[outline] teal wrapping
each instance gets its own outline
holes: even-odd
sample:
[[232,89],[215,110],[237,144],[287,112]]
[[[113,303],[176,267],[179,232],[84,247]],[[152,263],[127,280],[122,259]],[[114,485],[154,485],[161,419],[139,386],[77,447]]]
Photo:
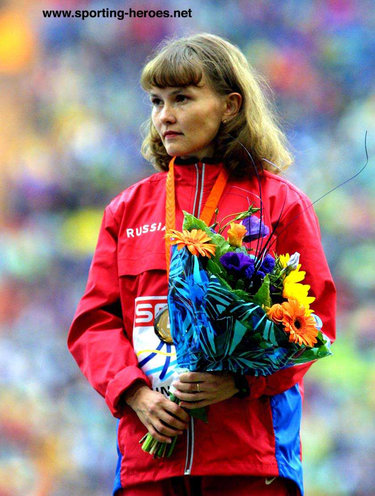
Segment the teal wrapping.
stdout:
[[176,348],[178,366],[193,371],[229,371],[258,376],[271,374],[283,368],[317,359],[331,354],[329,339],[319,330],[317,347],[311,349],[289,342],[287,334],[278,326],[268,319],[263,309],[257,304],[244,301],[224,286],[217,278],[204,269],[203,264],[204,259],[193,255],[185,248],[179,250],[173,245],[170,268],[168,300],[171,332]]

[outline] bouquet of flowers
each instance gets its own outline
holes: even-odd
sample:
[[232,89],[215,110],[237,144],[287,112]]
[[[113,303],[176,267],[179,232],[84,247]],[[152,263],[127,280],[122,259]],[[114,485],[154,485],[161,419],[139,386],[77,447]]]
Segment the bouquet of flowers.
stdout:
[[[172,230],[166,234],[173,246],[170,269],[168,302],[171,333],[176,349],[178,367],[192,371],[228,371],[257,376],[271,374],[284,368],[322,358],[331,354],[329,338],[323,334],[321,319],[311,311],[310,305],[315,299],[309,295],[309,286],[302,283],[306,273],[301,270],[299,253],[274,255],[267,252],[267,242],[261,250],[252,250],[247,244],[252,241],[269,235],[269,230],[255,214],[259,210],[251,205],[247,211],[232,215],[234,219],[223,225],[216,223],[209,227],[201,220],[185,212],[182,232]],[[157,456],[169,456],[173,451],[174,443],[167,447],[147,435],[142,448]],[[229,226],[226,238],[222,233]],[[171,393],[172,401],[179,402]]]

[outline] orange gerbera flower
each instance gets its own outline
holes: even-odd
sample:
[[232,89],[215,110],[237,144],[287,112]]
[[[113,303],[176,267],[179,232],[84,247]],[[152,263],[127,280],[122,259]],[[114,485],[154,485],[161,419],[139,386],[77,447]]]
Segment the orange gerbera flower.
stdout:
[[285,332],[289,333],[289,341],[302,345],[313,347],[317,340],[318,329],[316,327],[314,318],[310,315],[306,315],[305,308],[299,304],[295,299],[288,299],[288,301],[281,304],[284,313],[282,321]]
[[216,245],[209,243],[211,239],[203,230],[195,229],[190,230],[192,231],[184,230],[181,232],[174,230],[170,230],[166,233],[166,237],[170,239],[172,245],[177,245],[178,250],[179,250],[185,247],[194,255],[199,256],[197,255],[206,256],[211,259],[211,255],[215,255]]
[[230,224],[230,228],[228,231],[228,242],[229,242],[231,246],[240,247],[242,246],[242,243],[243,239],[247,232],[247,228],[243,225],[240,223],[231,222]]

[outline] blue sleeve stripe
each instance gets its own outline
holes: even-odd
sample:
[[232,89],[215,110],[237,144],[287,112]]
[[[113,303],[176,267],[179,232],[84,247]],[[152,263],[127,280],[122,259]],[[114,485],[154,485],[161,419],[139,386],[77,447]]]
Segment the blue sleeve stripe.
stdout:
[[301,459],[300,438],[300,430],[302,410],[302,400],[298,384],[280,394],[271,397],[270,399],[275,439],[275,454],[279,470],[279,476],[290,479],[296,483],[302,496],[304,495],[303,482],[303,476]]
[[[118,443],[117,442],[117,447],[118,459],[117,463],[115,476],[112,496],[115,496],[116,492],[122,488],[120,474],[121,469],[122,455],[120,451]],[[117,426],[117,430],[118,432],[119,425],[119,421],[118,419]]]

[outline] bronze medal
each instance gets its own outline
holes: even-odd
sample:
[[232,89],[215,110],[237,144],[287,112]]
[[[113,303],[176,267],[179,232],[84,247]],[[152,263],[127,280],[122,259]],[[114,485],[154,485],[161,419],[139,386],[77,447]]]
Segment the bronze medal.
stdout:
[[154,329],[157,336],[164,342],[169,344],[173,344],[173,340],[171,335],[170,326],[168,306],[166,306],[158,312],[155,318],[154,325]]

